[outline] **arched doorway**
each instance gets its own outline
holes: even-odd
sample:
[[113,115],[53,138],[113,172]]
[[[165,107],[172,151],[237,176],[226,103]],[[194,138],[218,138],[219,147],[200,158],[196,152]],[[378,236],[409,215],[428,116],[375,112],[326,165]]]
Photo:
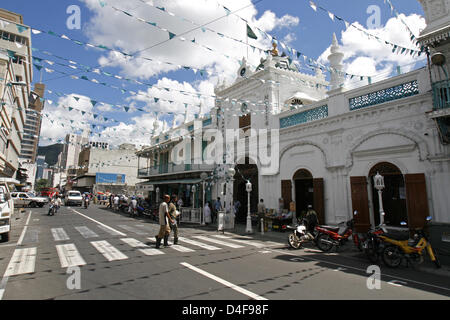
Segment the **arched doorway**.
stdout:
[[244,164],[239,164],[235,166],[236,173],[234,177],[234,183],[233,187],[234,189],[233,200],[235,203],[239,200],[240,205],[236,214],[236,218],[235,219],[236,223],[246,223],[247,214],[248,208],[248,198],[246,188],[247,179],[252,185],[252,190],[250,194],[250,212],[253,213],[257,212],[258,199],[259,195],[258,188],[258,169],[257,165],[251,162],[247,156]]
[[380,221],[379,210],[378,191],[375,189],[374,184],[373,177],[378,173],[384,177],[384,181],[385,187],[382,193],[383,208],[385,213],[384,219],[386,225],[395,226],[400,226],[402,221],[408,222],[405,181],[402,173],[398,167],[391,163],[387,162],[381,162],[372,167],[369,173],[369,182],[371,186],[372,193],[374,218],[375,225],[379,225]]
[[295,194],[296,212],[298,217],[302,216],[307,210],[308,205],[314,205],[314,195],[313,176],[308,170],[304,169],[300,169],[295,172],[293,178],[295,189]]

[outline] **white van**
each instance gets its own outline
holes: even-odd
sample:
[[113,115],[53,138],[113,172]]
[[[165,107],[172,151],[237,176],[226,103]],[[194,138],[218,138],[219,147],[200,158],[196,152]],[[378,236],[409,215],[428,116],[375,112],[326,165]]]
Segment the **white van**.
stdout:
[[82,204],[82,196],[80,192],[80,191],[75,190],[71,190],[69,191],[68,191],[65,198],[65,203],[64,201],[65,206],[76,205],[81,206]]
[[4,242],[9,241],[10,232],[11,228],[11,217],[14,210],[14,203],[10,195],[10,191],[9,184],[14,184],[17,180],[10,178],[0,178],[0,231],[1,241]]

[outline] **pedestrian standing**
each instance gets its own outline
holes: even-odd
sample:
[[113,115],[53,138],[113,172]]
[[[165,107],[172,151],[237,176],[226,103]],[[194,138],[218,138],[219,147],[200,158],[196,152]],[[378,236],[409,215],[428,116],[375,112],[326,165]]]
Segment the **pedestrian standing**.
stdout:
[[[259,203],[257,208],[258,210],[258,229],[259,231],[263,230],[260,228],[265,228],[265,218],[266,208],[263,199],[260,199],[260,203]],[[261,221],[262,219],[262,223]]]
[[207,225],[211,223],[212,222],[211,211],[209,204],[209,202],[206,202],[204,209],[204,214],[205,224]]
[[113,199],[114,209],[114,211],[119,211],[119,200],[120,200],[118,195],[116,194]]
[[222,205],[220,200],[221,200],[219,196],[214,204],[214,211],[212,216],[213,224],[215,220],[216,221],[218,213],[218,211],[221,211],[222,209]]
[[168,243],[168,239],[170,232],[170,227],[169,223],[173,223],[172,219],[169,215],[168,204],[170,201],[170,196],[166,194],[163,198],[164,201],[160,204],[159,209],[159,220],[160,228],[159,233],[156,237],[155,235],[156,241],[156,249],[160,248],[161,240],[164,239],[164,245],[165,247],[169,246]]
[[174,222],[170,224],[170,229],[173,230],[174,241],[173,242],[174,245],[178,244],[178,233],[177,214],[177,210],[176,205],[177,201],[177,197],[176,195],[172,195],[171,202],[170,200],[168,211],[169,209],[169,215],[172,219],[173,221]]

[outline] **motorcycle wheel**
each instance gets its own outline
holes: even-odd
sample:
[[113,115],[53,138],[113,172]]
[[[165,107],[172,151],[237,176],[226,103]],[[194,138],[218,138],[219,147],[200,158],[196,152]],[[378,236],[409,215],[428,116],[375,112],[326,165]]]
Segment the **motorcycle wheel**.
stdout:
[[295,249],[299,249],[301,246],[301,242],[296,239],[295,235],[291,233],[288,237],[288,243],[291,248]]
[[[322,234],[318,236],[317,240],[317,244],[318,248],[325,252],[329,252],[333,247],[333,244],[331,243],[326,243],[329,242],[327,241],[332,242],[332,240],[328,234]],[[328,242],[323,242],[326,241]]]
[[384,262],[387,266],[392,268],[396,268],[401,264],[403,255],[402,254],[401,250],[396,246],[387,246],[384,250],[382,256]]

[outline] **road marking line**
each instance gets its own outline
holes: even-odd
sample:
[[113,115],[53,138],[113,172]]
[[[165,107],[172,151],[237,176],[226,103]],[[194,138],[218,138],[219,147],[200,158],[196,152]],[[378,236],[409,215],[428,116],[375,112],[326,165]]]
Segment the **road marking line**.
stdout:
[[160,250],[151,248],[143,243],[133,238],[122,238],[121,240],[129,245],[134,248],[138,248],[140,252],[144,253],[146,255],[156,255],[163,254],[165,253]]
[[[279,242],[267,241],[262,241],[262,242],[264,245],[264,247],[275,246],[280,246],[280,244]],[[241,238],[243,238],[253,240],[254,238],[250,236],[240,235],[238,236]],[[225,232],[225,236],[234,236],[237,235],[232,233],[226,232]]]
[[[4,293],[6,289],[7,281],[8,283],[9,275],[8,277],[5,270],[5,273],[0,284],[0,300],[4,299],[3,298]],[[30,209],[29,214],[29,215],[25,224],[25,226],[17,243],[17,246],[21,245],[22,242],[26,232],[27,228],[31,215],[32,211]],[[13,261],[14,253],[13,256],[10,261],[11,264],[12,259]]]
[[258,248],[263,248],[267,246],[262,243],[254,242],[255,241],[250,241],[239,239],[235,239],[229,236],[219,235],[213,235],[213,236],[218,238],[225,239],[240,243],[249,245],[254,246]]
[[130,232],[135,233],[139,235],[147,235],[148,233],[149,232],[145,232],[136,228],[126,225],[118,225],[118,227],[119,227]]
[[94,241],[90,243],[109,261],[122,260],[128,259],[128,257],[121,252],[106,241]]
[[53,228],[51,229],[52,235],[55,241],[63,241],[71,239],[69,237],[63,228]]
[[29,222],[31,215],[32,211],[30,211],[29,215],[25,224],[25,226],[19,239],[17,245],[19,246],[21,245],[23,240],[28,227]]
[[75,227],[75,228],[84,238],[89,239],[87,238],[99,237],[98,235],[87,227],[85,226],[78,226],[80,227]]
[[204,241],[208,241],[213,243],[225,246],[233,248],[244,248],[244,246],[239,245],[231,243],[230,243],[223,241],[210,238],[203,236],[194,236],[194,238],[199,239]]
[[10,262],[5,273],[6,278],[7,277],[22,274],[33,273],[35,269],[35,265],[37,249],[36,246],[32,248],[16,249]]
[[62,268],[66,268],[74,266],[78,266],[85,265],[86,263],[79,253],[75,245],[73,244],[66,244],[62,245],[57,245],[56,247]]
[[81,213],[74,209],[70,208],[71,210],[80,215],[98,224],[103,227],[115,232],[116,233],[122,236],[126,236],[126,234],[119,231],[100,222]]
[[123,235],[122,234],[113,230],[111,230],[108,228],[102,225],[98,225],[97,227],[113,236],[119,235]]
[[180,264],[207,277],[220,283],[224,285],[253,299],[258,300],[269,300],[250,291],[233,284],[233,283],[227,281],[214,275],[196,267],[185,262],[180,263]]
[[220,248],[206,244],[193,240],[182,237],[179,237],[179,241],[185,242],[190,244],[196,246],[203,248],[207,250],[221,250],[221,248]]

